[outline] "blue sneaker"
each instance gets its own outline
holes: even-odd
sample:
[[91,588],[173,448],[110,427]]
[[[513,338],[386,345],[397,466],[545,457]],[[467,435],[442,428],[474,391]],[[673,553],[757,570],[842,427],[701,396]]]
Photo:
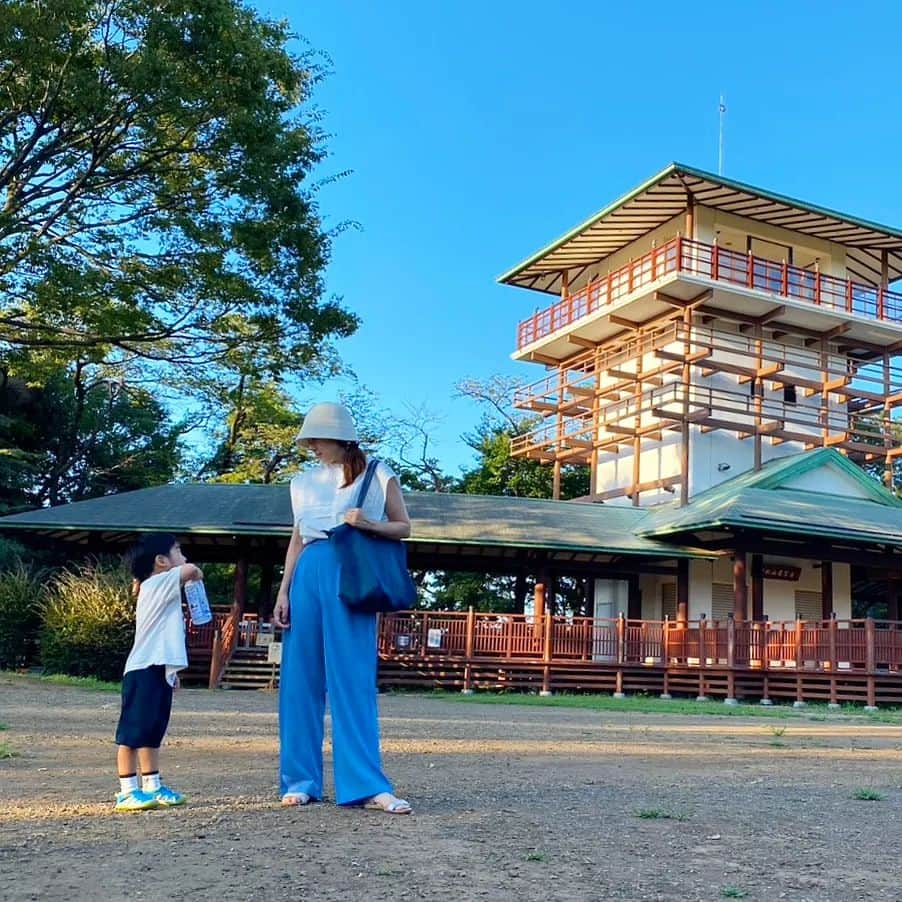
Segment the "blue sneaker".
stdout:
[[186,800],[185,796],[165,785],[161,785],[159,789],[152,793],[147,794],[154,802],[161,807],[176,807],[185,804]]
[[151,794],[138,789],[127,792],[120,792],[116,794],[115,801],[115,811],[120,812],[128,812],[150,810],[160,807],[160,802]]

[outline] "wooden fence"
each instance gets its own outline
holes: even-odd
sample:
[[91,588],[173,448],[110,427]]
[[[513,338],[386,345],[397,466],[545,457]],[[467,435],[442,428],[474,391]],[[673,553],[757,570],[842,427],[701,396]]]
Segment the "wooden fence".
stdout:
[[902,703],[902,622],[867,619],[814,621],[660,621],[549,616],[537,619],[523,615],[470,612],[413,611],[383,616],[379,632],[380,680],[387,685],[437,685],[463,689],[488,688],[553,689],[673,692],[736,697],[791,698],[795,700],[862,701],[870,705]]

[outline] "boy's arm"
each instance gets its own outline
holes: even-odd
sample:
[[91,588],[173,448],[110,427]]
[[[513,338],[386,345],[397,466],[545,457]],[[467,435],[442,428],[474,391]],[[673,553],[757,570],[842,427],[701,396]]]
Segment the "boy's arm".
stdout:
[[180,575],[180,584],[184,585],[185,582],[192,581],[203,580],[203,572],[195,564],[187,563],[179,567]]

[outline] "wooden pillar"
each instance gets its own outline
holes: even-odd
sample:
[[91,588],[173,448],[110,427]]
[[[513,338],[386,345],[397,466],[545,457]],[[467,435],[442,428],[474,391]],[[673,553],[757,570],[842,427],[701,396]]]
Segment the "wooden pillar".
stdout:
[[894,621],[902,620],[902,615],[900,615],[900,602],[898,588],[898,583],[895,577],[891,575],[887,580],[887,619]]
[[257,608],[261,622],[270,620],[274,606],[273,589],[275,562],[272,558],[266,558],[261,565],[261,580],[260,589],[257,600]]
[[683,622],[688,621],[689,595],[689,559],[685,558],[678,559],[677,568],[676,597],[677,602],[676,619]]
[[541,638],[546,607],[545,606],[545,584],[541,582],[536,582],[534,592],[534,637],[537,639]]
[[883,359],[884,407],[883,411],[882,424],[885,450],[883,479],[885,487],[891,491],[893,490],[893,459],[890,453],[892,448],[894,435],[893,431],[892,410],[889,399],[892,392],[890,362],[890,353],[884,352]]
[[[691,376],[691,367],[689,360],[691,345],[692,311],[687,306],[683,311],[684,340],[683,345],[684,360],[681,375],[681,379],[683,395],[681,434],[681,491],[680,500],[681,506],[688,505],[689,498],[690,437],[691,433],[689,419]],[[687,211],[687,220],[690,215]]]
[[545,578],[546,590],[546,610],[553,616],[557,611],[557,594],[558,574],[552,571],[548,573]]
[[[558,373],[557,413],[556,418],[557,426],[556,431],[557,451],[561,447],[564,431],[564,420],[563,411],[565,387],[565,371],[563,366],[559,366]],[[560,501],[561,493],[561,463],[559,459],[555,459],[553,466],[553,475],[552,498]],[[566,281],[566,272],[564,276]]]
[[746,551],[737,549],[733,556],[733,576],[734,602],[733,615],[735,621],[745,621],[747,617],[747,584],[746,580],[747,568],[747,558]]
[[518,614],[523,614],[525,607],[525,600],[527,588],[526,579],[526,573],[522,570],[516,572],[514,592],[514,612]]
[[690,194],[687,199],[687,205],[685,215],[685,226],[686,236],[690,241],[695,239],[694,223],[695,203],[694,199]]
[[245,609],[247,599],[248,577],[248,559],[243,553],[236,562],[233,584],[233,596],[232,609],[236,612],[238,617],[242,615]]
[[763,556],[759,554],[752,556],[751,563],[751,586],[752,620],[756,621],[760,621],[764,619],[764,591],[763,568]]
[[821,594],[822,598],[821,611],[821,620],[830,620],[834,609],[833,592],[833,569],[831,561],[821,561]]
[[584,599],[585,615],[588,617],[594,617],[595,613],[595,579],[591,576],[585,577],[584,594]]
[[637,575],[630,575],[628,578],[628,619],[633,620],[642,620],[642,607],[641,603],[642,599],[641,592],[639,586],[639,580]]
[[[753,469],[758,472],[762,466],[762,437],[761,432],[764,389],[763,380],[757,375],[752,382],[754,415],[755,419],[755,428],[753,454]],[[762,353],[763,348],[762,341],[762,327],[758,324],[755,328],[755,360],[756,369],[760,372],[763,366]]]

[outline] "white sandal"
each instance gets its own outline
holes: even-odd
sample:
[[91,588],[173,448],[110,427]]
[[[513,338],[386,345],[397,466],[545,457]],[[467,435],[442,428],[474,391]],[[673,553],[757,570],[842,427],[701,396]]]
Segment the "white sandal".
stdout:
[[281,797],[281,805],[284,807],[295,807],[304,806],[310,804],[311,798],[308,794],[301,792],[294,792],[292,793],[287,793]]
[[365,803],[364,808],[368,810],[378,810],[389,814],[406,815],[412,813],[412,809],[408,801],[403,799],[398,798],[391,794],[386,792],[373,797]]

